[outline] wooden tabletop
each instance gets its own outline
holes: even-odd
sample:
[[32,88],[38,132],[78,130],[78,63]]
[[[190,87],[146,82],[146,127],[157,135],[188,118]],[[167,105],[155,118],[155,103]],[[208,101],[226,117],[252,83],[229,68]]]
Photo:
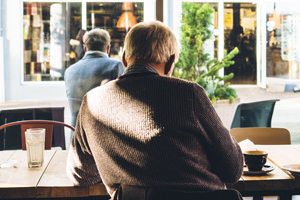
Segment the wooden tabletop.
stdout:
[[[19,198],[33,198],[40,197],[44,198],[73,197],[77,197],[100,196],[104,197],[108,195],[103,184],[99,184],[88,187],[75,187],[68,178],[65,171],[66,165],[67,151],[59,150],[53,150],[45,151],[45,159],[42,168],[30,169],[27,166],[27,158],[26,151],[18,150],[12,151],[0,151],[0,166],[3,162],[13,160],[17,161],[14,167],[4,168],[0,168],[0,199]],[[300,182],[287,172],[283,171],[280,167],[285,164],[300,163],[300,145],[261,145],[257,148],[265,150],[269,153],[269,159],[268,164],[274,166],[275,170],[264,176],[242,176],[238,183],[230,187],[238,189],[243,194],[252,194],[261,192],[264,194],[272,194],[278,192],[294,192],[298,190],[300,191]]]
[[[286,164],[291,164],[300,163],[300,157],[296,158],[300,153],[300,145],[256,145],[257,149],[264,150],[268,152],[268,159],[267,163],[275,168],[274,170],[266,175],[260,176],[247,176],[243,175],[240,181],[234,185],[229,187],[239,190],[243,195],[247,196],[255,194],[268,195],[274,195],[289,196],[293,194],[299,194],[300,184],[299,180],[294,177],[288,172],[282,169],[281,167]],[[284,199],[288,199],[291,197],[287,197]]]
[[89,187],[75,187],[68,178],[65,172],[66,165],[67,151],[59,150],[49,150],[45,151],[44,163],[41,168],[28,168],[27,163],[27,151],[17,150],[13,151],[0,151],[0,164],[6,161],[18,161],[14,166],[7,168],[0,168],[0,199],[17,198],[32,198],[41,197],[45,198],[72,197],[104,196],[108,195],[103,184],[100,184]]

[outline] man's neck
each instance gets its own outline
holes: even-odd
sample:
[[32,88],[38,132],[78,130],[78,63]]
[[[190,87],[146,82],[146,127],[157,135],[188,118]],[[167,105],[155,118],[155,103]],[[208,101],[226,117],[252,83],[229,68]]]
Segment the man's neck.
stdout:
[[155,70],[160,76],[165,76],[164,70],[164,66],[166,66],[162,63],[159,64],[155,63],[128,63],[128,66],[143,64],[148,66]]
[[108,56],[108,54],[106,52],[98,50],[89,50],[84,53],[86,54],[91,54],[96,53],[100,53],[104,54]]

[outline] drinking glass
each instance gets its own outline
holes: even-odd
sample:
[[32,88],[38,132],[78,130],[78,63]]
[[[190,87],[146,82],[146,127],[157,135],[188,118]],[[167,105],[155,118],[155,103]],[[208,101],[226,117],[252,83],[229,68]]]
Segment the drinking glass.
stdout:
[[45,129],[43,128],[30,128],[25,131],[25,136],[27,153],[28,165],[29,168],[41,167],[43,164],[44,158],[45,138]]

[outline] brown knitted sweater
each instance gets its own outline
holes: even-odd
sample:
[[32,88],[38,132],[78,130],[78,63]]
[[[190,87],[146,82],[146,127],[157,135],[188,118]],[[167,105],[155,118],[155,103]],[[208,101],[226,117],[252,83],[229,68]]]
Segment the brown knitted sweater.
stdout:
[[203,88],[196,84],[178,79],[160,76],[153,72],[126,74],[116,80],[110,82],[103,86],[94,89],[85,96],[78,116],[76,129],[70,149],[67,168],[67,172],[75,184],[88,185],[103,181],[111,195],[118,183],[140,185],[162,185],[190,187],[206,190],[223,189],[226,183],[234,183],[240,178],[243,166],[243,159],[241,151],[238,145],[229,134],[227,129],[223,125],[210,102]]

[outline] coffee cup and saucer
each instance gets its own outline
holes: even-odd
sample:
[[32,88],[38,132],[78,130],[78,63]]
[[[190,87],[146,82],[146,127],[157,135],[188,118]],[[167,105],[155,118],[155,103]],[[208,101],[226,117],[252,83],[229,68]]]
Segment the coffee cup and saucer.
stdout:
[[270,165],[266,165],[267,158],[268,154],[266,151],[256,150],[250,150],[252,151],[247,151],[243,152],[245,163],[244,171],[243,173],[244,175],[255,176],[265,175],[270,172],[274,170],[274,167]]

